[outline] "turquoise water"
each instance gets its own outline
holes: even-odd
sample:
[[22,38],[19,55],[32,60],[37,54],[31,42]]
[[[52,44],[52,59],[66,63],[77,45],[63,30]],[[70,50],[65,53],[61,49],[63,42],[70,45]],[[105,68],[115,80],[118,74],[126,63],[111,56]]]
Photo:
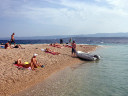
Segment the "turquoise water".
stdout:
[[106,46],[99,49],[94,53],[101,55],[101,60],[96,62],[89,62],[73,66],[68,67],[54,74],[53,74],[41,83],[38,85],[28,90],[25,90],[27,91],[22,93],[18,96],[128,96],[128,45],[113,45],[109,46]]

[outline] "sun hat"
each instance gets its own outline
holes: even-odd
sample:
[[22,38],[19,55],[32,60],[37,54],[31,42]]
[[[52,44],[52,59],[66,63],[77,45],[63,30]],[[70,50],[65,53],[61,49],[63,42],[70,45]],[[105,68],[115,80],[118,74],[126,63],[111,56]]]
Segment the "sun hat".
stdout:
[[37,56],[38,54],[35,53],[33,56]]

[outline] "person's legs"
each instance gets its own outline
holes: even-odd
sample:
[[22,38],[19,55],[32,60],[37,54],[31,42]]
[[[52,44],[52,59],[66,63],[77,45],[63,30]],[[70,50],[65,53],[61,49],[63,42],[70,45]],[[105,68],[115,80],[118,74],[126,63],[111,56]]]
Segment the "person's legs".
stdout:
[[34,69],[34,65],[31,61],[30,65],[31,63],[31,69],[34,70],[36,69]]
[[72,55],[70,56],[74,56],[74,49],[72,47]]
[[42,66],[38,63],[34,65],[36,65],[36,69],[38,67],[40,67]]
[[10,46],[12,42],[13,44],[14,42],[14,47],[16,44],[14,40],[11,40]]
[[74,56],[76,56],[76,49],[74,49]]
[[10,45],[11,47],[12,40],[10,40]]
[[76,49],[72,48],[72,56],[76,56]]
[[13,39],[14,45],[15,46],[16,45],[15,41]]

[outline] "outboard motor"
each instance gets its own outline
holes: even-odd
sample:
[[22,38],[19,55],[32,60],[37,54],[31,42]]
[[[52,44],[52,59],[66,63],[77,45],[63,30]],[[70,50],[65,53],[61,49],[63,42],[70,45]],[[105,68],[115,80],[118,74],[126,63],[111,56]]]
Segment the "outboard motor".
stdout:
[[96,57],[98,61],[100,58],[100,56],[96,55],[94,55],[95,59]]

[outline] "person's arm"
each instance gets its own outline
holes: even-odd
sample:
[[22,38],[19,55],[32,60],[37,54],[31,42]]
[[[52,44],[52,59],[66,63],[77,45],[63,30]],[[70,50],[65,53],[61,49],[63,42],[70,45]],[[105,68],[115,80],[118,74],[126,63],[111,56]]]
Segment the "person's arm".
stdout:
[[13,40],[15,40],[14,35],[13,36]]
[[37,60],[35,59],[36,64],[38,64]]
[[41,65],[36,59],[36,62],[37,66],[41,67]]
[[75,45],[75,50],[76,48],[76,43]]

